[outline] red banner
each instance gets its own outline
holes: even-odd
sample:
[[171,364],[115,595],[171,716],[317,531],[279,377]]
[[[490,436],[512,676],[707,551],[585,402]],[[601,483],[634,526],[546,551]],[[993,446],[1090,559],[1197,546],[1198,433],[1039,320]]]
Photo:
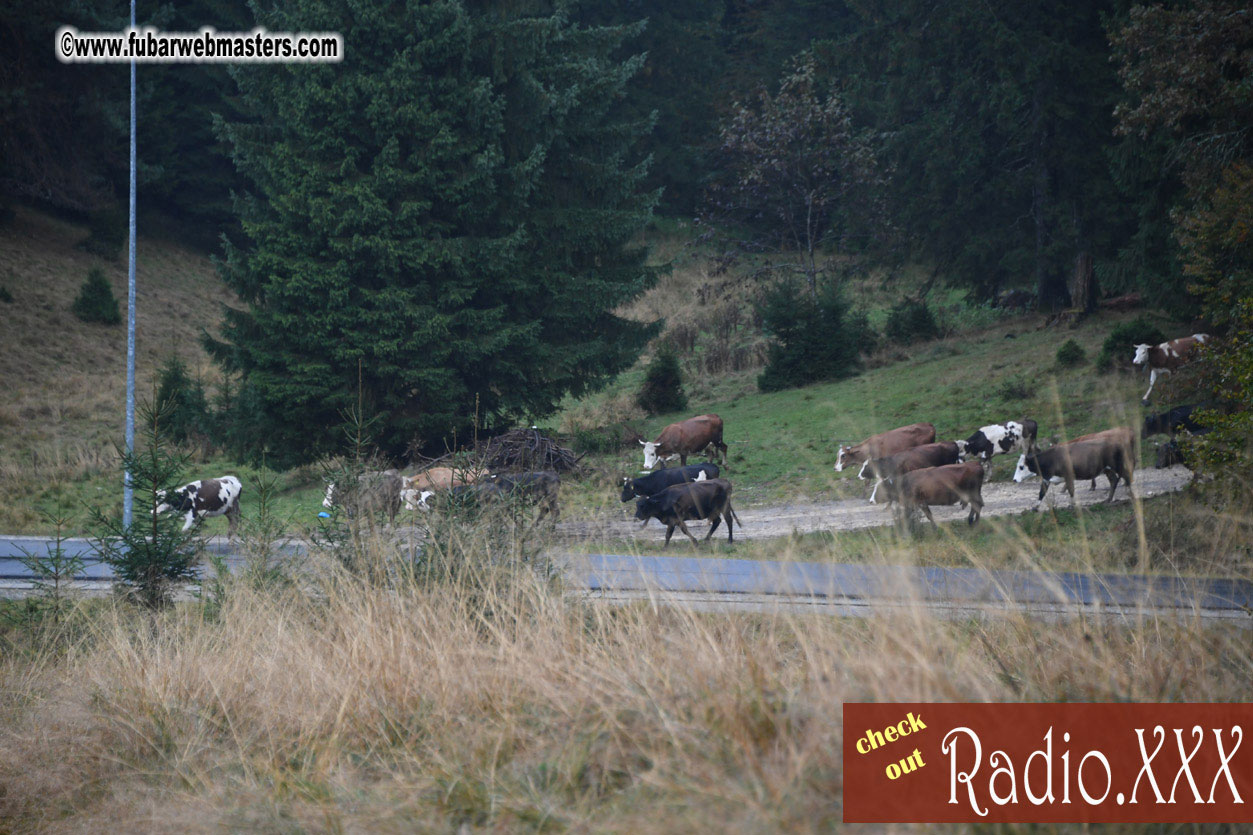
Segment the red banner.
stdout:
[[1253,704],[1005,703],[848,703],[843,708],[844,822],[944,823],[951,822],[1253,822],[1253,739],[1244,744],[1244,729],[1253,730]]

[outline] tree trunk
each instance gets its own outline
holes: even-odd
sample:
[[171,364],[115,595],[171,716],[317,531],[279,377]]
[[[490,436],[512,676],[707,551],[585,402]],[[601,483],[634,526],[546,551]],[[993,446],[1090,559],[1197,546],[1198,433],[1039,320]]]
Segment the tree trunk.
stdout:
[[1074,305],[1086,314],[1094,313],[1099,305],[1099,287],[1094,271],[1094,264],[1092,256],[1087,251],[1079,253],[1076,259],[1075,268],[1073,300]]
[[1034,172],[1032,211],[1035,229],[1035,273],[1038,302],[1040,312],[1055,311],[1069,306],[1070,300],[1065,281],[1049,266],[1048,251],[1049,230],[1048,226],[1050,173],[1047,160],[1047,151],[1049,143],[1049,126],[1043,118],[1042,100],[1044,93],[1042,83],[1037,88],[1033,102],[1032,117],[1033,131],[1035,135],[1033,168]]

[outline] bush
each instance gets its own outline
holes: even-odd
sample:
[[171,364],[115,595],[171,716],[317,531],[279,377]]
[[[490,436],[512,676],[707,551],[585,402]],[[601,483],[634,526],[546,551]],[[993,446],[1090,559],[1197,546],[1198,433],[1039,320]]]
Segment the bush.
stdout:
[[890,341],[900,345],[907,345],[917,342],[927,341],[938,338],[941,333],[934,315],[925,302],[913,300],[903,300],[890,310],[884,331],[886,336]]
[[105,258],[114,259],[118,257],[129,235],[129,221],[128,214],[120,209],[112,208],[92,213],[89,219],[89,236],[78,245],[81,249]]
[[862,344],[872,333],[862,320],[848,316],[848,304],[835,288],[827,288],[820,293],[817,299],[790,283],[784,281],[767,291],[758,309],[764,331],[777,341],[769,348],[767,366],[757,380],[761,391],[775,391],[821,381],[841,379],[861,371]]
[[165,432],[171,440],[181,443],[191,438],[206,439],[210,434],[211,420],[205,390],[199,380],[193,380],[188,374],[185,366],[177,356],[170,355],[160,369],[158,379],[157,402],[169,412],[165,420]]
[[112,287],[99,267],[92,267],[72,307],[72,311],[81,321],[111,325],[120,323],[121,319],[118,303],[113,293]]
[[12,295],[6,286],[0,284],[0,302],[9,303],[13,303],[14,299]]
[[1140,316],[1134,320],[1120,324],[1113,329],[1105,340],[1096,361],[1097,367],[1103,370],[1121,366],[1130,366],[1135,344],[1159,344],[1166,341],[1166,337],[1159,327],[1146,317]]
[[644,382],[636,398],[637,404],[648,413],[652,415],[680,411],[687,407],[687,399],[682,389],[682,377],[677,356],[672,348],[666,343],[661,343],[647,369]]
[[1069,339],[1060,346],[1056,354],[1056,362],[1059,367],[1066,368],[1072,368],[1084,363],[1086,359],[1086,353],[1082,347],[1073,339]]
[[1026,378],[1022,376],[1014,376],[1004,380],[993,390],[1001,400],[1009,402],[1028,399],[1033,393],[1033,384]]

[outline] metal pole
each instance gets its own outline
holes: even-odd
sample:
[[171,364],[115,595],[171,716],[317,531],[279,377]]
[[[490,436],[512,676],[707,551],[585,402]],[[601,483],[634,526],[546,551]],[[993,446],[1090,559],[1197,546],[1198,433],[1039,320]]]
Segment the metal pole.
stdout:
[[[129,221],[128,292],[126,413],[125,446],[128,454],[134,451],[135,403],[135,366],[136,280],[136,63],[133,57],[130,66],[130,124]],[[133,490],[131,474],[128,467],[124,477],[123,526],[130,527],[133,516]],[[136,24],[136,0],[131,0],[130,7],[131,13],[130,24],[133,29]]]

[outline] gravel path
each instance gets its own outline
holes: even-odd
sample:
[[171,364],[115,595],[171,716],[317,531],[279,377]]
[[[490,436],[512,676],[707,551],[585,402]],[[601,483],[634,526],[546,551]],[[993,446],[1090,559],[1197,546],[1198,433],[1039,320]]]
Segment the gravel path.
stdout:
[[[821,503],[789,504],[735,508],[743,523],[735,532],[737,539],[765,539],[824,530],[845,531],[892,525],[894,516],[881,504],[873,506],[862,498]],[[632,518],[635,505],[624,502],[620,515],[591,520],[570,521],[558,523],[558,533],[569,540],[601,539],[664,543],[664,528],[654,521],[644,528]],[[1051,502],[1063,510],[1071,505],[1063,485],[1052,485],[1043,503],[1038,503],[1039,479],[1020,484],[1005,480],[988,483],[983,487],[984,517],[1014,515],[1043,508]],[[1134,494],[1141,499],[1182,490],[1193,478],[1192,472],[1180,465],[1167,469],[1144,469],[1135,472]],[[1076,499],[1081,506],[1088,506],[1102,502],[1108,494],[1108,481],[1101,477],[1095,491],[1090,491],[1087,482],[1076,483]],[[953,506],[931,508],[937,522],[964,519],[968,511]],[[1115,504],[1129,501],[1132,493],[1121,483],[1114,498]],[[705,529],[705,523],[689,523],[695,535],[696,528]],[[682,533],[676,530],[675,537],[682,538]]]

